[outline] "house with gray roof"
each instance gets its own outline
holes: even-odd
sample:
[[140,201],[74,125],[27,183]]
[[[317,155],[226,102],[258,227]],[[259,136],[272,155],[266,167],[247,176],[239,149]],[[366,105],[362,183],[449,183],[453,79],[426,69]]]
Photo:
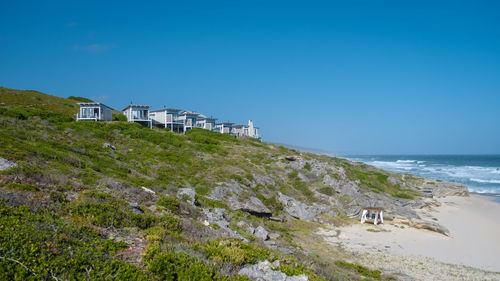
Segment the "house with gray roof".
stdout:
[[112,121],[112,108],[109,107],[101,103],[95,102],[82,102],[77,104],[80,106],[79,111],[76,115],[76,120],[79,121],[85,120],[100,121]]
[[151,106],[146,105],[142,105],[130,104],[122,110],[123,114],[127,117],[128,122],[136,122],[141,124],[150,128],[152,128],[152,121],[149,116],[149,109]]

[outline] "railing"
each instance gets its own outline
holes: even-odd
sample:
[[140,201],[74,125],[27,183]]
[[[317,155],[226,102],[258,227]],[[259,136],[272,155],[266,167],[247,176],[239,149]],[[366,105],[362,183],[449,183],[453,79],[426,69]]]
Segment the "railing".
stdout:
[[82,116],[80,116],[77,112],[76,117],[77,122],[79,120],[91,120],[98,121],[98,117],[97,115],[91,116],[86,115]]

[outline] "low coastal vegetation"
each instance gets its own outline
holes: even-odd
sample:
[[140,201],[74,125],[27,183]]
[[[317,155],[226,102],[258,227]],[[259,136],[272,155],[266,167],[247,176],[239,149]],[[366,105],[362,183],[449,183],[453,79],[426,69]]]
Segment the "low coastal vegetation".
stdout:
[[[389,200],[407,200],[420,196],[418,192],[404,184],[396,175],[361,164],[342,159],[305,153],[253,139],[242,139],[201,129],[192,129],[184,135],[161,129],[149,129],[135,123],[124,122],[119,113],[115,113],[114,122],[75,122],[73,116],[77,109],[76,103],[90,101],[79,97],[59,98],[37,92],[0,88],[0,157],[15,163],[14,167],[0,172],[0,280],[250,280],[239,273],[242,268],[267,260],[277,265],[273,269],[289,275],[305,275],[310,280],[333,280],[382,279],[379,271],[344,262],[337,256],[326,257],[302,252],[304,238],[312,236],[320,224],[309,219],[291,215],[287,202],[294,201],[319,211],[328,207],[328,213],[321,216],[334,224],[350,222],[347,213],[358,208],[374,194],[387,194]],[[245,202],[262,202],[258,210],[249,210]],[[226,224],[206,220],[218,212]],[[259,225],[269,233],[262,236],[254,231]],[[181,189],[193,190],[192,198],[188,193],[179,196]],[[273,244],[263,242],[271,236]],[[343,185],[354,188],[338,190]]]

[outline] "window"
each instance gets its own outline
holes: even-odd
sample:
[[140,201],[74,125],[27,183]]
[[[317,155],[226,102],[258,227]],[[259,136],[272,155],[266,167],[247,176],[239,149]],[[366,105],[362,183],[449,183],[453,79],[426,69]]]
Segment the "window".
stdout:
[[96,108],[86,107],[81,109],[81,118],[98,118],[99,114],[99,108]]

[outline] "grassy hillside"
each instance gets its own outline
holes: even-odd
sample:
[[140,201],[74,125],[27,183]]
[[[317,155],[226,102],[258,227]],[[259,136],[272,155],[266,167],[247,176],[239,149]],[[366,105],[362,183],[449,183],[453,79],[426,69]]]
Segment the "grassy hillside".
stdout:
[[[73,117],[77,110],[76,100],[60,98],[33,91],[24,91],[0,88],[0,156],[18,165],[0,173],[0,280],[90,279],[139,280],[248,280],[236,273],[244,266],[264,260],[280,261],[279,269],[289,275],[306,274],[310,280],[347,280],[368,278],[379,279],[381,273],[344,262],[334,255],[327,259],[305,253],[300,240],[319,224],[315,221],[304,221],[289,217],[278,197],[283,194],[309,205],[327,206],[330,210],[321,217],[337,223],[348,223],[347,208],[359,207],[351,194],[334,186],[355,185],[361,189],[356,191],[367,198],[378,198],[379,194],[392,198],[410,199],[420,194],[407,186],[390,179],[398,176],[375,168],[341,159],[299,152],[256,140],[241,140],[228,135],[194,128],[184,136],[159,129],[150,129],[126,122],[75,122]],[[206,225],[204,211],[223,208],[231,218],[229,227],[248,241],[227,237],[217,224]],[[280,220],[272,220],[232,207],[235,203],[242,204],[253,197],[258,198]],[[278,234],[278,247],[270,247],[245,230],[238,221],[255,226],[259,225]],[[190,205],[186,197],[176,198],[179,188],[193,188],[196,193],[196,205]],[[228,186],[232,187],[223,199],[214,195],[215,191]]]

